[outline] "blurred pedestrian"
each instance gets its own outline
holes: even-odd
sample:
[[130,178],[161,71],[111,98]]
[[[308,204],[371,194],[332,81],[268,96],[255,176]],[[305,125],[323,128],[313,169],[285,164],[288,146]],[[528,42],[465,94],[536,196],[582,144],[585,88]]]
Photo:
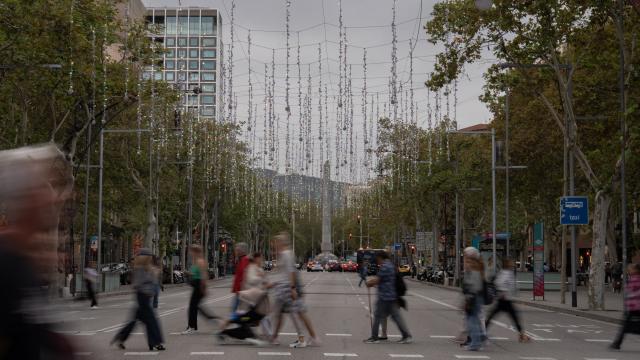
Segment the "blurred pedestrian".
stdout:
[[625,308],[624,321],[615,340],[610,346],[611,349],[620,350],[625,334],[629,333],[640,334],[640,263],[628,265],[628,280],[627,285],[625,288],[625,295],[624,302]]
[[496,304],[489,314],[485,322],[485,328],[487,330],[494,316],[501,312],[506,312],[511,318],[519,334],[519,342],[528,342],[530,339],[525,333],[523,328],[517,311],[512,300],[516,290],[516,284],[514,272],[514,263],[511,259],[504,258],[502,268],[498,273],[494,282],[497,292],[496,296],[497,298]]
[[360,280],[358,286],[361,287],[363,283],[367,282],[366,281],[366,278],[368,274],[369,267],[369,263],[364,261],[363,260],[362,267],[358,270],[361,270],[359,272]]
[[464,276],[463,285],[464,305],[466,329],[470,341],[465,348],[470,351],[477,351],[481,349],[483,341],[483,326],[479,316],[484,302],[484,266],[480,257],[479,251],[473,247],[467,247],[464,251]]
[[164,288],[162,284],[162,280],[163,272],[162,262],[158,256],[154,255],[153,258],[153,265],[152,269],[155,276],[154,289],[154,294],[152,304],[154,309],[158,308],[159,303],[158,303],[160,291],[164,291]]
[[[297,270],[295,266],[295,256],[290,248],[290,239],[288,233],[284,232],[275,236],[274,241],[274,245],[278,254],[278,263],[276,268],[276,272],[273,276],[273,286],[275,294],[273,317],[274,328],[271,340],[272,344],[277,345],[277,338],[283,323],[283,316],[285,312],[290,312],[299,337],[296,342],[289,345],[293,347],[303,347],[307,345],[319,345],[320,341],[315,332],[311,322],[306,313],[306,307],[301,297],[302,284],[300,283]],[[300,327],[297,322],[298,318],[302,321],[306,327],[311,337],[310,342],[305,342]]]
[[91,301],[90,308],[93,309],[97,309],[98,306],[95,289],[95,285],[97,281],[98,274],[97,274],[96,270],[90,267],[86,267],[84,270],[84,280],[87,290],[87,295]]
[[49,144],[4,151],[0,152],[0,203],[6,217],[0,227],[0,283],[5,296],[0,297],[0,359],[73,359],[75,352],[70,340],[56,331],[56,325],[52,320],[52,312],[47,303],[47,286],[51,284],[56,272],[58,241],[57,234],[60,211],[71,193],[73,182],[71,167],[63,155],[54,145]]
[[152,255],[149,249],[142,247],[134,260],[133,279],[133,286],[136,294],[137,306],[132,313],[133,317],[124,328],[121,329],[112,340],[111,344],[115,344],[121,349],[126,349],[124,344],[130,335],[138,321],[142,322],[145,326],[149,350],[165,350],[163,337],[160,328],[159,322],[152,308],[151,300],[154,295],[157,280],[157,275],[154,270]]
[[210,313],[202,307],[199,304],[206,295],[206,281],[207,269],[204,261],[202,248],[198,245],[191,245],[190,250],[193,264],[190,269],[190,284],[193,288],[188,309],[188,325],[185,331],[182,332],[183,335],[191,334],[198,330],[197,321],[197,314],[199,312],[208,319],[216,319],[217,317]]
[[365,340],[365,343],[379,343],[379,328],[382,320],[390,316],[400,330],[402,337],[399,343],[404,344],[408,344],[413,342],[412,337],[405,323],[400,311],[399,297],[396,288],[397,275],[395,267],[391,261],[387,252],[380,252],[376,254],[376,260],[378,271],[376,276],[368,279],[366,283],[367,287],[378,287],[378,296],[371,332],[371,337]]
[[247,243],[241,242],[235,245],[234,249],[237,260],[232,286],[232,292],[234,296],[232,300],[231,311],[231,318],[224,321],[219,330],[224,330],[228,326],[231,321],[236,320],[236,315],[239,303],[239,291],[244,289],[243,283],[245,278],[245,271],[251,261],[247,255],[248,249]]

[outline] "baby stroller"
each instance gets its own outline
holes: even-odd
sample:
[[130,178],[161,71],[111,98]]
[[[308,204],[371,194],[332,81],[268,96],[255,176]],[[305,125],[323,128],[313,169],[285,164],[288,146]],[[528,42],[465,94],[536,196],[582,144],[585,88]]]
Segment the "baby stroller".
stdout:
[[237,313],[232,318],[230,327],[222,331],[218,335],[218,339],[220,343],[226,343],[231,339],[245,341],[257,345],[265,343],[257,338],[252,328],[261,325],[266,316],[269,312],[269,299],[267,291],[259,288],[253,288],[238,292],[239,302]]

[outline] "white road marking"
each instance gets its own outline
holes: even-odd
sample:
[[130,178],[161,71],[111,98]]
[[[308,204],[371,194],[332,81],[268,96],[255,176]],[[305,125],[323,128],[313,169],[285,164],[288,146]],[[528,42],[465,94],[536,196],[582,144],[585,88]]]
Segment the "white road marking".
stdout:
[[258,352],[258,355],[261,356],[291,356],[291,353],[289,352]]
[[97,318],[93,317],[80,317],[79,320],[94,320]]
[[585,339],[586,342],[612,342],[612,340],[610,339]]
[[324,356],[327,357],[358,357],[358,355],[354,353],[324,353]]
[[489,356],[481,355],[455,355],[456,358],[461,359],[490,359],[490,357]]
[[424,356],[420,354],[390,354],[388,355],[392,358],[424,358]]
[[519,357],[519,359],[524,360],[556,360],[555,358],[549,357]]
[[79,336],[92,336],[96,334],[95,332],[78,332],[72,335]]
[[144,333],[142,332],[132,332],[131,335],[144,335]]
[[158,352],[125,352],[124,355],[127,356],[153,356],[158,355]]
[[536,339],[533,340],[537,341],[544,341],[557,342],[561,341],[561,339],[555,338],[540,338]]
[[328,336],[341,337],[351,337],[352,335],[353,334],[341,333],[327,333],[324,335]]
[[493,340],[507,340],[510,338],[504,337],[491,337],[488,339]]
[[190,355],[193,356],[211,356],[209,355],[217,356],[224,355],[224,352],[191,352]]
[[585,360],[618,360],[615,358],[585,358]]
[[279,335],[286,336],[298,336],[298,334],[297,333],[293,333],[283,332],[284,333],[279,333]]
[[401,335],[387,335],[388,338],[401,338]]
[[455,336],[449,335],[431,335],[430,338],[441,339],[448,339],[455,338]]

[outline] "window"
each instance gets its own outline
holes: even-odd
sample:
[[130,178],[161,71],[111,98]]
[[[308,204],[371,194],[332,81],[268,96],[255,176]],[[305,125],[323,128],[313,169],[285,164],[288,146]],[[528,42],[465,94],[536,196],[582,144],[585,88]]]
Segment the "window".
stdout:
[[216,89],[215,88],[215,83],[204,83],[200,85],[201,91],[204,93],[215,93]]
[[187,45],[187,38],[181,37],[182,38],[178,38],[178,46],[182,47],[186,47]]
[[201,80],[204,81],[215,81],[215,73],[213,72],[202,72],[201,75]]
[[205,47],[215,47],[216,45],[216,38],[214,37],[210,37],[206,38],[202,38],[202,46]]
[[216,50],[212,49],[203,49],[201,53],[203,58],[215,58],[216,56]]
[[189,28],[189,33],[192,35],[199,35],[200,33],[200,18],[197,16],[193,17],[193,15],[190,19]]
[[164,80],[163,79],[163,73],[160,71],[156,71],[154,75],[154,79],[158,81]]
[[188,97],[187,104],[191,106],[199,105],[198,104],[198,96],[196,95],[189,95]]
[[214,103],[214,98],[216,98],[212,95],[202,95],[200,101],[201,104],[204,105],[213,105]]
[[175,58],[176,53],[175,49],[168,49],[165,53],[165,57],[170,58]]
[[179,60],[177,63],[177,70],[185,70],[186,68],[186,61],[182,60]]
[[201,26],[202,35],[214,35],[216,34],[215,29],[215,24],[214,17],[208,16],[203,16],[202,19],[202,28]]
[[168,81],[174,81],[175,79],[175,73],[171,71],[169,72],[165,72],[165,80]]
[[205,106],[201,107],[201,115],[204,116],[214,116],[215,114],[215,107],[211,106]]
[[176,21],[176,17],[174,16],[168,16],[166,19],[166,30],[167,34],[171,34],[175,35],[177,32]]
[[179,16],[178,21],[178,34],[180,35],[184,35],[188,34],[188,17],[186,16]]
[[189,87],[189,91],[193,92],[196,88],[199,88],[199,85],[197,84],[190,84]]
[[211,60],[206,60],[208,61],[202,61],[202,69],[205,70],[215,70],[215,61]]
[[165,63],[165,69],[170,70],[176,69],[175,68],[175,61],[173,60],[166,60]]
[[198,58],[198,53],[199,53],[198,49],[190,49],[189,52],[189,57],[192,58]]
[[172,37],[167,37],[165,40],[165,45],[168,47],[174,47],[176,43],[176,39]]
[[187,78],[187,74],[183,72],[178,72],[178,80],[181,81],[186,81]]
[[198,70],[198,61],[196,60],[190,60],[189,63],[189,70]]
[[143,80],[150,80],[151,78],[151,72],[147,71],[143,73]]
[[182,59],[186,58],[187,52],[187,50],[185,49],[178,49],[177,54],[178,58]]
[[190,72],[189,75],[189,81],[192,82],[197,82],[198,80],[198,72]]
[[192,47],[198,47],[199,45],[199,41],[197,37],[193,37],[189,38],[189,46]]

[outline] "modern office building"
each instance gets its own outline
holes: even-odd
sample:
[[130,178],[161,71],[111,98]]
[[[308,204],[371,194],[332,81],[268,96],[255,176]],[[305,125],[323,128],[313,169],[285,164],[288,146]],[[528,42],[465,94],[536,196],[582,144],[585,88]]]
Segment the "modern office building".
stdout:
[[147,7],[146,20],[150,30],[149,35],[154,42],[162,43],[166,50],[152,67],[146,69],[143,75],[146,79],[154,78],[159,81],[163,80],[174,84],[183,94],[183,109],[199,119],[213,119],[216,115],[221,94],[222,84],[220,64],[222,44],[221,33],[222,20],[218,10],[211,8],[190,7],[172,8],[167,7],[159,8]]

